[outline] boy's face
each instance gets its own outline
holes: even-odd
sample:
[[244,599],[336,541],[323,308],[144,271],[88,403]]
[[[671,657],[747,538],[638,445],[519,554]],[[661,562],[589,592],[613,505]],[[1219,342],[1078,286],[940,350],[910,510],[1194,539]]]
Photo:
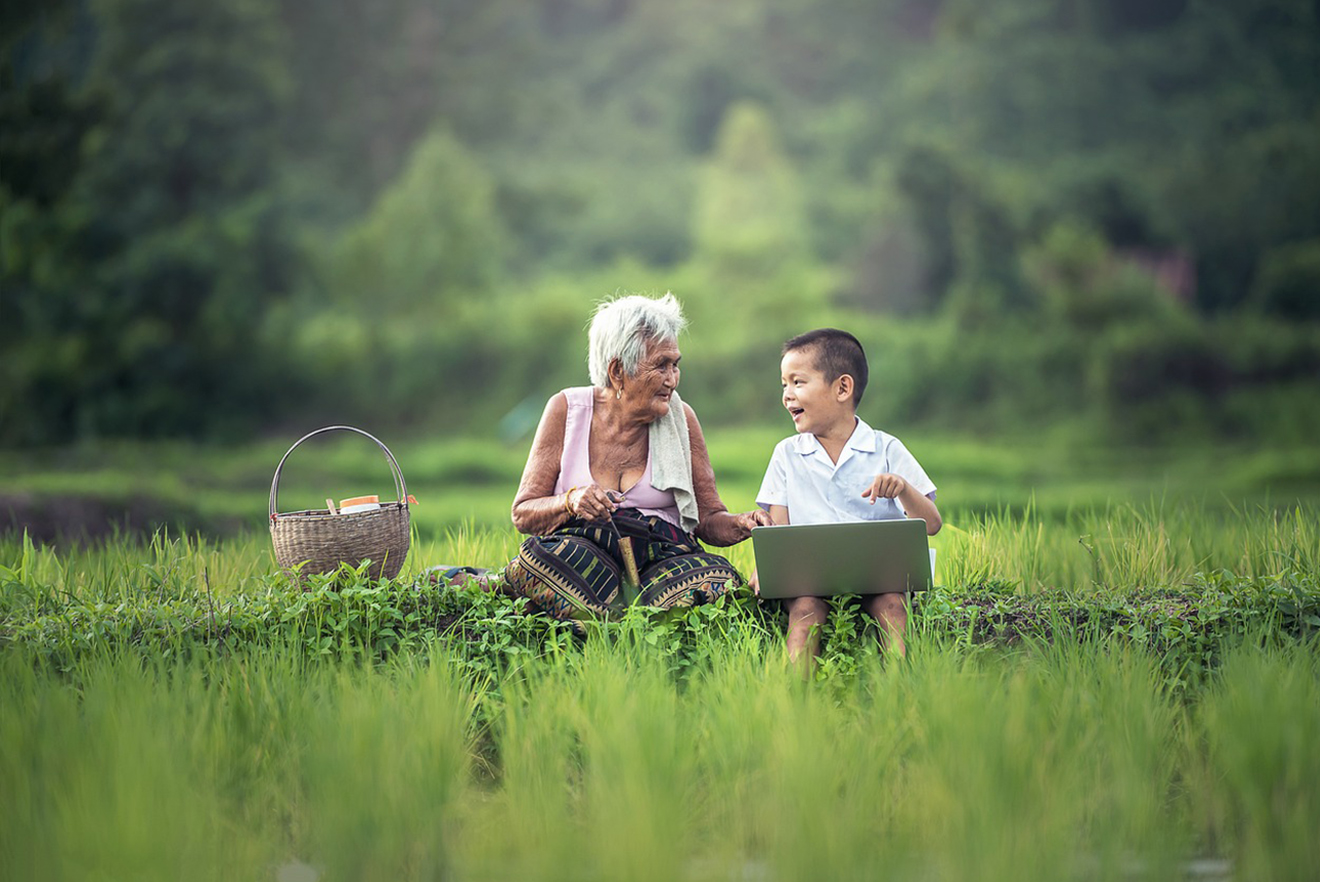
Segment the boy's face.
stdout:
[[851,422],[854,415],[851,403],[851,388],[845,388],[844,378],[840,377],[831,383],[827,381],[824,373],[817,367],[813,349],[789,351],[781,359],[781,378],[784,406],[788,410],[799,433],[824,434],[842,422]]

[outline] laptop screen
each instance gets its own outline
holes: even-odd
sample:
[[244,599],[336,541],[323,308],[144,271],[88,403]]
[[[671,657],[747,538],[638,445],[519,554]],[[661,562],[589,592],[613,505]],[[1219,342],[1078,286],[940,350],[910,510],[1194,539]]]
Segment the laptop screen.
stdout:
[[758,527],[752,531],[761,597],[770,599],[803,596],[830,596],[842,594],[869,594],[928,590],[932,583],[932,561],[928,545],[924,519],[895,519],[844,523]]

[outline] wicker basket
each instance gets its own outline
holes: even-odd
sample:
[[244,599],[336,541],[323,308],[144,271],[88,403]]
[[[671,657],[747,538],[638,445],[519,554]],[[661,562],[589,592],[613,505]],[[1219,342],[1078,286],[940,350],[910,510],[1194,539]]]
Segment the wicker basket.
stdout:
[[[410,546],[410,517],[406,487],[402,473],[393,455],[381,441],[363,430],[348,426],[329,426],[309,433],[295,443],[282,458],[274,474],[269,499],[270,528],[277,561],[286,571],[303,575],[331,572],[344,563],[356,568],[363,560],[370,559],[369,572],[372,578],[394,578],[402,568]],[[312,437],[332,431],[352,431],[369,438],[381,448],[391,467],[399,502],[381,502],[379,510],[334,515],[327,509],[277,513],[277,498],[280,476],[284,463],[297,447]]]

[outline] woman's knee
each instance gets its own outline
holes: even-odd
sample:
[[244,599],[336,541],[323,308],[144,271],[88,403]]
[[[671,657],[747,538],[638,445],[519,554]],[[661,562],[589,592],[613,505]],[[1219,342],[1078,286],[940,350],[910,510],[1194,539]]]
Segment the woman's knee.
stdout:
[[642,571],[642,603],[664,607],[697,605],[715,600],[731,588],[741,584],[741,578],[736,569],[723,558],[709,553],[679,554],[657,561]]
[[522,543],[518,556],[509,563],[502,574],[507,593],[516,597],[527,597],[535,607],[557,618],[569,618],[582,609],[597,614],[603,613],[615,598],[621,584],[621,576],[618,567],[606,550],[581,537],[550,536],[546,537],[531,537]]

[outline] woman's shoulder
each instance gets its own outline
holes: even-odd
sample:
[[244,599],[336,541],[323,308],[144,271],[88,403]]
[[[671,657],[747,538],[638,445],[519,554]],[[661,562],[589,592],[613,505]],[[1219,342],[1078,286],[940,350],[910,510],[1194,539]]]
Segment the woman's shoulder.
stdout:
[[696,439],[704,445],[704,432],[694,409],[685,401],[681,401],[684,418],[686,425],[689,439]]
[[570,408],[592,407],[593,403],[593,396],[595,388],[591,386],[571,387],[563,389],[553,394],[548,400],[545,407],[545,413],[549,414],[554,413],[563,414]]
[[592,405],[595,390],[594,386],[566,387],[553,397],[562,400],[568,407],[588,407]]

